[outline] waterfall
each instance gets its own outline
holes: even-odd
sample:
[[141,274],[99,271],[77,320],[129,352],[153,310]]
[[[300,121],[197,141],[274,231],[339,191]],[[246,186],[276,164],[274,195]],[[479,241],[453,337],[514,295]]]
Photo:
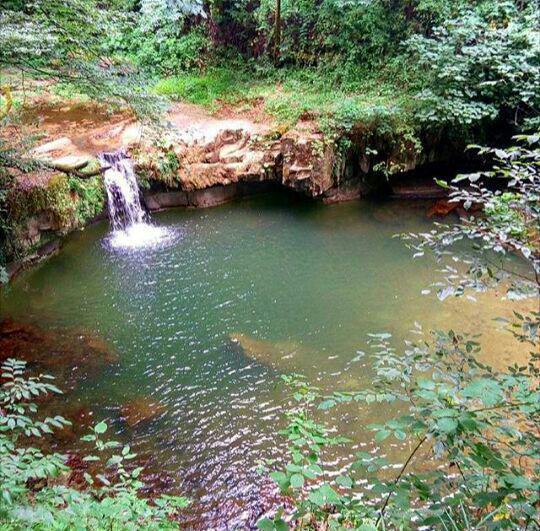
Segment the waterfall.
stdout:
[[159,246],[173,241],[174,231],[166,228],[153,225],[150,221],[141,204],[139,189],[131,158],[122,149],[118,151],[100,154],[99,159],[103,169],[103,178],[108,200],[108,209],[112,232],[106,239],[107,244],[114,248],[133,248]]
[[113,230],[125,230],[134,225],[144,223],[145,217],[145,213],[141,205],[140,198],[140,193],[133,167],[132,161],[122,149],[114,152],[100,154],[99,159],[103,167],[106,168],[104,172],[104,183],[106,190],[108,201],[109,217]]

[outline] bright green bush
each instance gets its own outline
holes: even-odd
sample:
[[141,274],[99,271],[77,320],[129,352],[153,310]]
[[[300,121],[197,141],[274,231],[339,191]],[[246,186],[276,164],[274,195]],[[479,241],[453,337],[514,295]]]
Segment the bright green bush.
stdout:
[[154,88],[155,92],[160,95],[165,95],[173,99],[179,99],[211,107],[215,104],[216,100],[220,100],[240,95],[241,91],[241,84],[246,81],[239,79],[239,75],[228,69],[222,69],[212,69],[203,74],[184,74],[179,76],[162,79],[158,81]]
[[424,123],[432,127],[451,126],[462,129],[468,129],[500,119],[508,123],[534,126],[540,110],[540,47],[537,30],[540,23],[540,12],[533,7],[521,10],[512,2],[502,2],[496,11],[466,9],[456,17],[445,21],[443,25],[435,27],[429,36],[418,34],[410,38],[406,44],[411,63],[419,69],[418,76],[424,80],[424,88],[418,95],[420,107],[417,117]]
[[172,74],[192,70],[205,64],[210,45],[209,40],[203,28],[196,28],[185,34],[177,34],[160,31],[148,34],[142,33],[132,56],[137,64],[151,72],[157,72],[161,74]]

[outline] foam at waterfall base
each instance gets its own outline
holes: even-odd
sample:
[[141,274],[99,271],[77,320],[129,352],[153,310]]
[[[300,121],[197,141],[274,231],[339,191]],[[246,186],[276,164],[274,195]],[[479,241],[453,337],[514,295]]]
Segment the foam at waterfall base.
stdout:
[[121,230],[115,230],[109,234],[106,240],[108,246],[115,249],[119,249],[160,248],[171,244],[175,239],[175,233],[172,229],[142,222],[133,224]]

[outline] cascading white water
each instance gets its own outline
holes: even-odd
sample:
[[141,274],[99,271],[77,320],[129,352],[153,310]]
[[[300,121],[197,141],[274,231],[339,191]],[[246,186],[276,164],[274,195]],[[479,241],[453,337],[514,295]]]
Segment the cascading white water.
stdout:
[[155,226],[151,224],[141,204],[139,188],[131,159],[123,149],[119,151],[99,154],[99,159],[104,170],[103,177],[108,200],[109,217],[113,231],[108,241],[112,247],[123,247],[132,248],[160,244],[170,239],[171,232],[164,228]]
[[113,152],[99,154],[99,159],[103,167],[106,168],[104,172],[104,184],[106,189],[108,200],[109,216],[113,230],[125,230],[135,224],[144,223],[145,213],[141,205],[139,189],[133,167],[132,161],[123,150]]

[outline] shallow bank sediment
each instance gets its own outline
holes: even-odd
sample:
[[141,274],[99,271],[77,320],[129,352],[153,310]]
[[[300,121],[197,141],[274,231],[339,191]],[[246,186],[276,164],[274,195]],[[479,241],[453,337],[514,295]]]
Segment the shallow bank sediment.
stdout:
[[126,149],[134,160],[145,206],[150,211],[176,207],[209,207],[249,195],[279,188],[325,203],[351,200],[376,192],[390,197],[437,198],[445,194],[432,182],[432,176],[421,177],[418,171],[430,167],[448,173],[465,161],[462,146],[428,136],[421,140],[422,146],[412,145],[403,139],[376,135],[359,129],[336,141],[328,142],[314,121],[301,121],[292,129],[281,133],[273,124],[216,118],[193,106],[179,104],[172,113],[164,137],[159,140],[142,137],[139,123],[124,117],[121,122],[113,120],[109,128],[101,122],[88,126],[83,139],[75,127],[66,129],[73,137],[60,137],[61,131],[56,129],[34,150],[34,154],[48,165],[49,171],[36,175],[19,176],[8,198],[8,214],[12,225],[6,243],[10,275],[16,274],[25,264],[40,260],[57,250],[64,235],[104,217],[106,210],[106,200],[101,177],[95,171],[97,154],[105,150]]

